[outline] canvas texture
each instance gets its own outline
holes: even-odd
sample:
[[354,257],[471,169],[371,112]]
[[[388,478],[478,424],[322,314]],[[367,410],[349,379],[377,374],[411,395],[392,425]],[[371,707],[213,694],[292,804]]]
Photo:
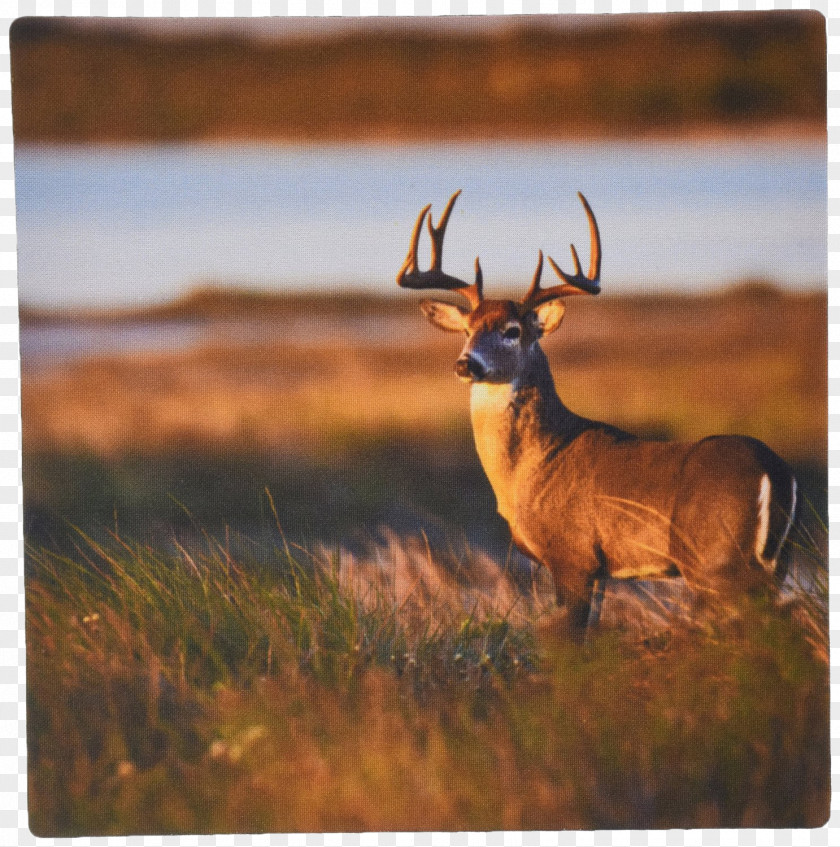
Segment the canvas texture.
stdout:
[[4,631],[3,838],[13,843],[202,844],[829,844],[832,835],[832,691],[833,339],[834,18],[819,3],[595,3],[552,4],[238,3],[17,4],[5,10],[8,51],[2,273]]

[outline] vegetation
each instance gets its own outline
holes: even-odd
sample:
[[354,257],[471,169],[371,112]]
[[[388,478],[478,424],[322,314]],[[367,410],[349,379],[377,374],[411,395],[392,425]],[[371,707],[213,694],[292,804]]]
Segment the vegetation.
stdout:
[[[266,515],[258,494],[267,486],[273,491],[284,529],[297,542],[363,543],[385,525],[405,534],[427,533],[434,541],[461,530],[471,542],[504,557],[508,538],[473,447],[466,388],[451,375],[461,341],[430,328],[413,305],[397,299],[367,303],[257,297],[240,297],[204,291],[149,313],[75,320],[52,316],[53,323],[23,324],[23,416],[25,519],[29,539],[54,543],[67,520],[96,535],[116,522],[123,532],[146,541],[166,539],[172,527],[190,530],[182,503],[210,533],[224,534],[226,525],[255,538],[262,532]],[[826,299],[824,293],[793,296],[751,285],[710,297],[575,299],[562,330],[546,345],[562,398],[573,410],[650,436],[689,440],[720,431],[758,436],[794,464],[807,494],[825,517],[827,388]],[[190,347],[82,356],[58,364],[27,353],[27,336],[58,327],[84,341],[92,333],[112,333],[119,351],[133,322],[147,329],[154,320],[163,348],[180,321],[193,321],[201,330]]]
[[258,39],[227,30],[189,35],[172,23],[166,30],[127,24],[22,18],[10,28],[15,142],[97,142],[267,139],[279,140],[512,138],[648,135],[652,133],[790,131],[821,135],[825,132],[826,43],[824,18],[815,12],[765,13],[604,17],[571,27],[561,19],[529,17],[463,28],[317,29],[285,35],[280,20]]
[[534,591],[521,591],[490,560],[468,551],[437,558],[422,541],[393,541],[365,560],[337,550],[313,553],[287,544],[280,534],[264,549],[236,535],[167,553],[114,536],[103,546],[79,534],[71,555],[30,548],[27,559],[28,716],[30,825],[39,836],[170,832],[718,827],[793,827],[822,825],[829,810],[828,668],[824,568],[809,571],[821,580],[823,594],[794,597],[787,613],[745,606],[700,626],[672,620],[666,630],[640,605],[581,649],[534,632],[545,609]]
[[280,293],[262,288],[232,287],[223,283],[210,281],[196,285],[174,300],[134,307],[126,307],[57,309],[20,304],[20,323],[28,327],[53,325],[68,322],[78,325],[101,325],[146,322],[177,322],[204,323],[233,320],[286,320],[297,318],[308,310],[340,318],[373,318],[384,315],[416,314],[417,303],[410,297],[398,297],[357,290],[319,292],[307,291],[292,291]]
[[[39,836],[176,832],[767,826],[818,826],[829,810],[828,636],[825,519],[825,295],[788,296],[766,286],[752,285],[706,298],[607,298],[593,305],[575,301],[551,356],[562,394],[573,408],[650,433],[690,438],[720,429],[758,434],[797,462],[810,504],[781,608],[721,603],[716,618],[694,620],[682,581],[609,586],[598,633],[581,649],[556,639],[551,579],[514,551],[472,447],[465,391],[450,375],[459,340],[437,334],[401,302],[341,303],[331,312],[306,299],[284,301],[205,290],[150,315],[39,315],[23,323],[23,376],[30,823]],[[59,327],[84,344],[89,335],[113,330],[117,349],[56,361],[26,352],[27,335]],[[194,346],[133,353],[119,349],[134,325],[176,328],[186,322],[204,329]]]

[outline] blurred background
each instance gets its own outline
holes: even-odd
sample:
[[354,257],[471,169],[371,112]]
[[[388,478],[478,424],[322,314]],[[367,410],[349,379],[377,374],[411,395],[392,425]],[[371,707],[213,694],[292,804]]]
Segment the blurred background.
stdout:
[[283,531],[303,543],[326,540],[361,546],[389,531],[449,543],[454,536],[502,556],[509,542],[471,442],[467,391],[452,375],[460,343],[423,322],[415,297],[394,284],[417,212],[430,201],[438,213],[454,189],[464,189],[447,235],[446,268],[464,278],[479,254],[491,294],[522,294],[541,247],[567,267],[569,241],[587,251],[586,220],[574,193],[584,191],[598,217],[604,246],[602,297],[574,299],[562,331],[547,344],[559,391],[570,408],[652,437],[691,439],[718,431],[757,435],[796,465],[818,515],[826,509],[826,255],[825,20],[814,12],[405,19],[18,20],[11,35],[21,326],[25,520],[29,541],[61,542],[69,523],[96,534],[115,527],[135,537],[163,539],[201,529],[259,535],[269,519],[265,491],[272,492]]

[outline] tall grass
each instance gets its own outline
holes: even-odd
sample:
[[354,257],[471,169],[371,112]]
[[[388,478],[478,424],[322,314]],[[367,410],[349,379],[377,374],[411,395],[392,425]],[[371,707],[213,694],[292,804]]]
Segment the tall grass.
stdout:
[[815,826],[829,814],[828,673],[823,635],[801,622],[812,614],[795,597],[796,615],[750,606],[699,631],[672,621],[642,639],[615,620],[581,649],[534,633],[547,607],[539,592],[473,550],[432,551],[423,538],[389,540],[361,559],[338,549],[305,550],[282,539],[266,549],[236,535],[161,550],[112,536],[106,544],[78,534],[74,552],[32,548],[27,554],[27,625],[31,826],[42,836],[162,832],[739,826]]
[[783,589],[793,616],[806,634],[806,639],[816,654],[827,666],[830,660],[829,651],[829,586],[827,560],[829,534],[827,523],[820,510],[806,497],[797,522],[792,529],[789,541],[793,551],[790,573]]

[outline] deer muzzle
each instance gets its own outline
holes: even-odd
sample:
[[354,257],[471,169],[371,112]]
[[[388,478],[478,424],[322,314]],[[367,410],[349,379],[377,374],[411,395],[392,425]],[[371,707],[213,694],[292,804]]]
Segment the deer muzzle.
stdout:
[[455,367],[456,375],[463,380],[470,381],[480,381],[486,376],[487,372],[486,368],[473,354],[468,354],[460,357],[456,362]]

